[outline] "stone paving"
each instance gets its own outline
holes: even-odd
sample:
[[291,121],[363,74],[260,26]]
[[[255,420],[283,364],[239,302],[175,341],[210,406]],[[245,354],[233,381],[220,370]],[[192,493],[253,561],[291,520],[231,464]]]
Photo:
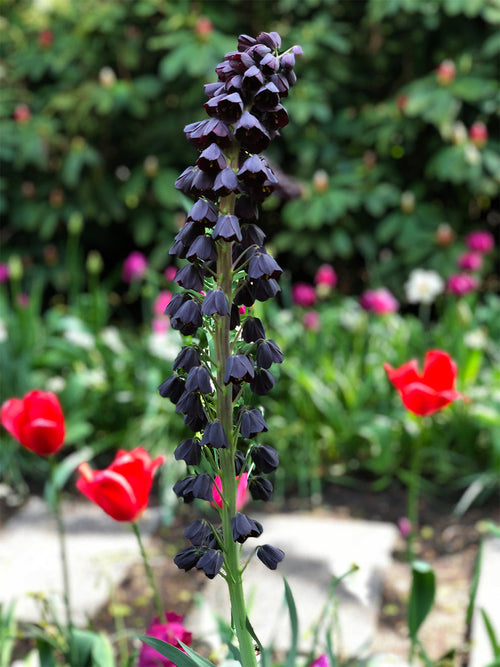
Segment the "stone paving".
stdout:
[[[359,569],[342,581],[336,590],[336,621],[333,636],[336,650],[347,656],[367,653],[376,628],[384,577],[391,577],[391,553],[396,535],[394,525],[378,522],[332,518],[315,514],[277,514],[260,517],[252,515],[264,525],[264,534],[253,545],[267,543],[280,547],[287,553],[277,572],[271,572],[256,558],[252,559],[244,577],[252,624],[265,645],[272,640],[278,649],[288,645],[290,636],[288,615],[283,604],[283,575],[287,579],[295,597],[299,618],[301,649],[307,651],[310,647],[312,626],[318,618],[325,603],[332,576],[340,576],[355,563]],[[123,580],[130,566],[139,560],[137,543],[129,525],[115,522],[91,503],[65,502],[64,511],[71,578],[71,600],[75,621],[83,625],[107,600],[111,590]],[[58,614],[63,620],[62,587],[58,543],[54,521],[41,500],[33,498],[0,531],[0,604],[16,600],[16,618],[25,621],[40,620],[40,608],[32,595],[38,592],[51,599]],[[500,539],[488,538],[485,544],[481,577],[477,597],[477,609],[484,608],[500,634]],[[214,619],[217,615],[229,621],[229,612],[224,581],[217,578],[204,588],[202,606],[193,608],[185,624],[196,629],[197,636],[217,644]],[[484,667],[491,659],[491,648],[478,610],[474,618],[470,667]],[[149,509],[141,521],[141,529],[147,546],[147,538],[159,523],[159,512]],[[388,664],[388,656],[380,656],[380,665]]]
[[[311,627],[318,619],[327,601],[332,577],[340,577],[355,563],[359,569],[344,579],[336,589],[335,628],[333,639],[337,650],[345,656],[359,655],[367,652],[376,628],[384,576],[391,561],[391,553],[396,537],[395,527],[385,523],[331,518],[306,514],[279,514],[261,517],[252,515],[264,525],[264,532],[260,540],[249,540],[248,544],[268,543],[283,549],[287,555],[275,572],[270,571],[256,558],[252,559],[245,573],[245,592],[250,604],[250,617],[255,630],[264,645],[273,642],[277,649],[284,649],[290,643],[290,621],[284,602],[284,586],[282,577],[286,578],[294,595],[299,621],[301,650],[307,653],[312,640]],[[230,617],[224,580],[216,579],[206,586],[202,606],[193,610],[189,619],[190,627],[205,628],[205,639],[210,643],[217,645],[217,630],[214,618],[217,614],[228,621]]]
[[[63,513],[65,526],[70,577],[70,598],[75,623],[82,625],[106,602],[112,589],[123,580],[130,566],[137,561],[139,555],[137,541],[129,525],[115,522],[92,503],[65,502]],[[40,619],[40,603],[35,599],[38,593],[50,599],[58,618],[64,619],[59,543],[54,519],[41,499],[33,497],[21,511],[2,529],[0,537],[0,604],[15,601],[15,614],[19,620],[33,622]],[[149,510],[141,520],[141,531],[145,536],[155,528],[159,520],[157,511]]]

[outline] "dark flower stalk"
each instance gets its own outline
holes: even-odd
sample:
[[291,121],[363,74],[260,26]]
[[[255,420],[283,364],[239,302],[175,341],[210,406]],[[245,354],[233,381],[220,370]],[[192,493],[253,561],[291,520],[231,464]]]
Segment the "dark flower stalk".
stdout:
[[[222,527],[191,525],[185,533],[192,545],[180,551],[174,560],[182,570],[202,569],[207,577],[224,576],[229,589],[233,626],[238,638],[242,667],[256,667],[253,639],[248,631],[242,580],[241,546],[249,537],[259,537],[263,530],[261,524],[240,512],[242,484],[247,485],[254,499],[267,500],[272,492],[272,483],[262,475],[273,472],[280,460],[271,446],[250,442],[269,429],[260,410],[243,405],[248,390],[261,397],[276,383],[269,367],[284,360],[276,342],[266,339],[264,325],[248,311],[256,301],[264,301],[280,292],[277,279],[283,270],[264,248],[265,233],[257,226],[259,204],[272,193],[279,182],[261,153],[289,121],[281,102],[297,79],[293,71],[295,57],[303,52],[297,45],[280,55],[281,40],[277,32],[262,33],[255,38],[240,34],[237,51],[228,53],[216,68],[218,82],[205,85],[207,120],[192,123],[184,128],[187,140],[199,150],[198,160],[178,177],[175,187],[197,198],[169,253],[188,262],[177,272],[176,282],[187,291],[174,297],[167,308],[172,327],[186,336],[195,336],[202,326],[205,334],[197,343],[184,346],[174,364],[175,374],[160,385],[159,394],[170,399],[195,435],[181,442],[174,455],[187,463],[189,475],[175,484],[174,490],[186,503],[198,499],[212,500],[214,480],[220,479],[218,510]],[[265,566],[274,570],[285,554],[280,550],[265,544],[254,551]],[[202,342],[211,338],[212,346]]]

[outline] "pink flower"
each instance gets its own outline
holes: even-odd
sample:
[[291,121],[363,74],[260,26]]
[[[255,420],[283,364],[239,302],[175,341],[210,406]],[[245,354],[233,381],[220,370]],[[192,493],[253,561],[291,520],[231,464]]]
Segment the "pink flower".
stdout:
[[366,310],[380,315],[385,314],[392,313],[398,310],[399,306],[398,302],[389,290],[385,288],[380,288],[373,290],[366,290],[362,295],[360,299],[360,305]]
[[334,269],[331,265],[327,264],[323,264],[318,267],[315,276],[314,281],[316,285],[324,285],[330,288],[334,288],[336,286],[338,278],[336,273]]
[[483,258],[481,253],[477,251],[472,251],[461,254],[458,259],[457,263],[460,269],[464,270],[473,271],[477,271],[481,269],[483,261]]
[[170,328],[170,318],[166,316],[163,317],[161,316],[153,318],[151,325],[153,332],[159,334],[163,334],[167,332]]
[[474,145],[479,148],[484,147],[487,142],[488,138],[488,132],[487,128],[485,124],[479,121],[477,121],[470,127],[469,132],[469,138]]
[[124,261],[122,269],[122,278],[124,282],[130,283],[134,281],[141,280],[144,276],[148,266],[146,257],[140,251],[133,251]]
[[[165,613],[166,622],[161,623],[158,618],[155,618],[147,630],[145,635],[159,639],[168,643],[183,651],[179,641],[188,646],[192,643],[192,635],[182,624],[184,617],[172,612]],[[146,644],[142,644],[137,667],[175,667],[175,663],[164,657],[157,651]]]
[[467,235],[466,240],[467,247],[472,251],[476,251],[482,253],[487,253],[491,251],[494,247],[495,243],[493,235],[489,231],[478,230],[471,233]]
[[169,266],[164,270],[164,275],[165,279],[169,282],[173,282],[175,278],[177,272],[177,268],[174,266]]
[[455,274],[449,277],[446,284],[447,290],[458,296],[466,294],[477,289],[479,282],[476,276],[462,273],[463,274]]
[[[239,478],[236,497],[236,510],[240,510],[249,500],[249,494],[247,489],[248,485],[248,473],[242,473]],[[223,503],[220,493],[221,489],[221,480],[220,476],[217,476],[214,481],[213,490],[213,505],[219,507],[221,510]]]
[[398,519],[397,523],[400,535],[403,539],[407,539],[410,534],[412,530],[412,524],[408,517],[403,516]]
[[456,68],[454,62],[451,60],[447,59],[442,61],[436,69],[436,77],[439,84],[445,86],[452,82],[455,78],[456,74]]
[[310,310],[305,313],[302,319],[304,327],[309,330],[314,331],[319,331],[321,327],[321,323],[319,313],[314,310]]
[[170,302],[172,297],[172,293],[167,290],[163,290],[165,291],[160,291],[154,302],[153,307],[153,311],[155,315],[163,315],[166,308]]
[[240,315],[244,315],[246,311],[246,309],[245,305],[242,305],[238,307],[238,311]]
[[330,662],[326,654],[323,654],[320,656],[315,660],[311,663],[310,667],[330,667]]
[[13,119],[18,123],[26,123],[30,120],[31,116],[31,111],[29,107],[25,104],[18,104],[15,108],[13,114]]
[[9,269],[8,264],[1,262],[0,263],[0,283],[2,283],[6,282],[9,278]]
[[295,304],[301,306],[306,307],[310,307],[314,305],[316,301],[317,297],[315,288],[311,285],[303,282],[299,282],[292,286],[292,299]]

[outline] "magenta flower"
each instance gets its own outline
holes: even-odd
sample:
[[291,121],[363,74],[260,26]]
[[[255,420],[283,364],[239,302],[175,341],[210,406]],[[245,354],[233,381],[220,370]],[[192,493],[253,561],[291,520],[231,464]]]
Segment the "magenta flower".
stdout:
[[164,274],[165,279],[169,282],[173,282],[177,273],[177,269],[176,267],[171,265],[172,266],[169,266],[165,269]]
[[122,278],[124,282],[130,283],[134,281],[141,280],[144,276],[148,266],[146,257],[140,251],[133,251],[124,261],[122,269]]
[[[183,651],[179,641],[189,646],[192,641],[192,634],[186,630],[182,623],[184,617],[172,612],[165,613],[166,622],[161,623],[158,618],[155,618],[146,632],[147,636],[157,638],[170,644]],[[137,667],[175,667],[175,663],[163,656],[150,646],[143,644],[139,655]]]
[[311,663],[310,667],[330,667],[330,662],[327,655],[326,654],[322,654],[316,659]]
[[483,230],[478,230],[471,233],[467,235],[466,240],[467,245],[470,250],[475,251],[482,253],[486,253],[490,252],[493,248],[495,244],[494,237],[490,232]]
[[167,290],[163,290],[165,291],[160,291],[155,300],[153,304],[153,310],[154,314],[159,316],[164,314],[165,309],[171,301],[172,297],[172,292]]
[[319,331],[321,327],[321,323],[319,313],[314,310],[308,310],[304,315],[302,319],[304,327],[309,330],[314,331]]
[[331,265],[327,264],[323,264],[318,267],[315,275],[314,282],[317,285],[323,285],[333,289],[336,286],[338,278],[336,273],[334,269]]
[[398,310],[399,306],[398,302],[389,290],[385,288],[380,288],[373,290],[366,290],[360,298],[359,302],[363,309],[380,315],[392,313]]
[[408,517],[403,516],[398,519],[397,523],[400,535],[403,539],[407,539],[410,534],[412,530],[412,523]]
[[295,304],[300,306],[307,307],[311,307],[315,304],[317,297],[315,287],[307,283],[299,282],[292,286],[292,299]]
[[476,276],[464,273],[460,274],[454,274],[448,278],[446,285],[448,291],[458,296],[466,294],[477,289],[479,282]]
[[6,282],[9,278],[9,269],[8,264],[1,262],[0,263],[0,283],[2,283]]
[[475,251],[466,252],[459,256],[457,263],[460,269],[468,271],[477,271],[481,269],[483,261],[483,257],[481,252]]
[[[236,510],[240,510],[248,502],[250,498],[248,490],[248,473],[242,473],[239,478],[237,483],[236,504]],[[223,505],[223,500],[220,492],[222,483],[219,475],[214,479],[213,490],[213,501],[212,505],[219,507],[220,510]]]

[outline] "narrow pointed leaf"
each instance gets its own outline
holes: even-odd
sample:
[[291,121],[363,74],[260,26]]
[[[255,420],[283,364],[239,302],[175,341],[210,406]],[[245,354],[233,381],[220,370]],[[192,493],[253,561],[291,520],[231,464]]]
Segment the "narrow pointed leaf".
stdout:
[[416,641],[419,628],[427,616],[434,602],[435,590],[435,578],[434,573],[430,565],[423,561],[414,561],[411,565],[412,569],[412,583],[408,611],[408,625],[411,638]]

